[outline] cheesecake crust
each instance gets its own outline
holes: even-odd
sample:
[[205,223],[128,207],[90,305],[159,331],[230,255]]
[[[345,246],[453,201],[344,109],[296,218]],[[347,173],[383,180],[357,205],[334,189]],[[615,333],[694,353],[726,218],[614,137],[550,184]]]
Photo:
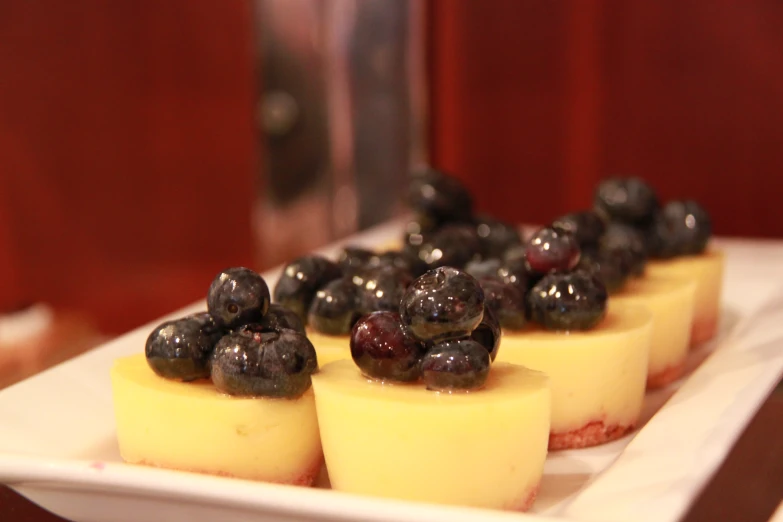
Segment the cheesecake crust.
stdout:
[[702,316],[695,319],[692,326],[690,344],[691,349],[697,349],[701,344],[710,340],[716,335],[718,324],[718,316]]
[[125,461],[131,464],[146,466],[164,469],[171,469],[175,470],[223,477],[228,478],[236,478],[260,481],[279,484],[309,487],[313,485],[321,470],[324,461],[322,455],[318,459],[299,475],[289,480],[271,480],[258,477],[238,477],[232,473],[221,471],[206,471],[193,468],[188,468],[168,466],[143,460],[136,462]]
[[647,390],[656,389],[664,387],[680,378],[684,372],[685,366],[685,361],[678,364],[671,365],[656,373],[648,376],[647,381]]
[[603,420],[600,421],[593,421],[578,429],[563,433],[550,433],[549,442],[549,451],[584,448],[595,446],[609,442],[620,438],[631,432],[635,428],[635,424],[623,425],[618,424],[606,425]]
[[520,496],[518,500],[511,504],[508,510],[519,512],[526,512],[531,509],[536,499],[540,489],[540,482],[523,492]]

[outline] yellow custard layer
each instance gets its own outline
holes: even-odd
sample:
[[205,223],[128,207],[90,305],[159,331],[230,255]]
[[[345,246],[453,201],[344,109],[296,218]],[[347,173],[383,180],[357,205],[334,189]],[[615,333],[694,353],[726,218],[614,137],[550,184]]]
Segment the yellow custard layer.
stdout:
[[505,509],[523,509],[540,481],[547,452],[550,411],[550,395],[547,378],[541,374],[516,365],[494,363],[484,389],[452,394],[429,391],[423,384],[387,384],[365,378],[352,361],[344,360],[325,365],[313,379],[322,442],[332,488],[346,492],[426,502]]
[[350,349],[350,337],[347,335],[340,336],[326,335],[309,328],[307,330],[307,336],[315,348],[317,356],[319,368],[320,368],[331,362],[345,359],[352,360]]
[[717,331],[721,303],[725,257],[722,251],[714,249],[710,249],[701,255],[680,257],[669,260],[652,260],[647,264],[646,273],[652,276],[661,277],[675,277],[693,279],[696,283],[693,323],[691,335],[691,345],[698,345],[713,338]]
[[314,396],[312,389],[296,400],[230,397],[216,390],[210,381],[183,383],[158,377],[149,367],[143,353],[117,360],[110,371],[120,453],[126,462],[168,468],[282,483],[310,483],[322,459]]
[[552,410],[551,429],[553,434],[562,434],[581,429],[592,422],[602,422],[607,426],[633,426],[639,418],[644,395],[653,322],[652,314],[645,307],[631,306],[610,307],[604,320],[593,330],[582,332],[551,332],[540,329],[503,333],[497,360],[523,365],[542,372],[550,377],[552,394]]
[[653,314],[653,325],[648,368],[649,383],[655,386],[666,384],[659,377],[666,372],[667,380],[672,380],[678,376],[678,372],[668,370],[680,370],[684,364],[688,352],[693,317],[696,282],[690,279],[661,277],[650,274],[644,277],[631,279],[620,293],[611,296],[609,300],[609,309],[631,305],[644,306]]

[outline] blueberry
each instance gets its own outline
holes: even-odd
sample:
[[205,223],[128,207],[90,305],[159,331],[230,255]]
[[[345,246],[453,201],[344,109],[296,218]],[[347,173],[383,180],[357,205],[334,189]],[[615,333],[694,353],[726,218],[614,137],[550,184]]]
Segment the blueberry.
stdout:
[[430,271],[415,280],[408,288],[403,296],[400,306],[400,313],[403,322],[419,340],[436,342],[444,339],[468,336],[482,320],[484,308],[484,294],[477,280],[468,274],[452,267],[442,267]]
[[308,314],[308,324],[317,331],[330,335],[345,335],[349,333],[359,315],[357,308],[357,288],[350,279],[344,278],[331,281],[317,291],[315,296],[311,303]]
[[485,309],[490,309],[499,322],[502,328],[510,330],[518,330],[523,329],[526,323],[525,294],[518,289],[513,283],[506,284],[497,277],[480,278],[479,282],[485,295]]
[[621,251],[600,250],[595,250],[583,251],[577,269],[586,271],[603,283],[609,294],[615,293],[623,289],[631,274],[631,271],[627,256]]
[[608,227],[600,242],[600,249],[613,257],[619,257],[630,274],[635,276],[639,276],[643,274],[646,266],[647,256],[647,248],[645,242],[644,234],[636,228],[626,225],[618,223],[611,223]]
[[497,276],[498,272],[502,265],[502,261],[497,258],[486,258],[488,259],[474,260],[465,265],[464,271],[477,279],[480,279],[486,277],[493,277]]
[[217,389],[230,395],[287,398],[297,398],[310,388],[311,376],[317,369],[317,357],[313,346],[306,336],[292,330],[282,330],[273,332],[265,332],[255,336],[237,333],[226,335],[217,343],[212,360],[212,380]]
[[570,273],[555,273],[547,275],[533,287],[528,295],[528,304],[534,321],[549,330],[588,330],[597,325],[605,316],[607,300],[607,291],[603,284],[589,273],[580,270]]
[[468,221],[471,217],[473,204],[471,195],[464,185],[454,177],[435,170],[426,170],[419,172],[413,173],[409,187],[408,201],[411,209],[418,214],[426,216],[435,222],[440,223],[459,221]]
[[370,268],[391,267],[405,271],[413,277],[417,277],[428,270],[427,264],[414,253],[408,250],[392,250],[380,253],[373,256],[366,266]]
[[262,319],[259,324],[263,331],[278,331],[282,329],[288,329],[296,331],[305,335],[305,327],[298,315],[287,308],[277,303],[271,303],[267,312]]
[[153,330],[146,340],[145,353],[149,365],[156,374],[165,378],[186,381],[209,377],[209,358],[222,333],[209,313],[199,313],[175,320],[164,322]]
[[471,338],[483,346],[489,352],[491,361],[494,361],[497,355],[500,343],[502,333],[501,326],[499,322],[491,308],[485,307],[484,315],[482,320],[478,327],[471,333]]
[[654,257],[664,258],[682,255],[694,255],[702,253],[706,248],[712,233],[712,227],[711,218],[704,208],[694,201],[670,201],[656,217],[649,234],[651,253]]
[[270,303],[270,294],[267,284],[261,276],[248,268],[240,267],[234,267],[223,271],[215,277],[210,286],[207,297],[207,304],[208,310],[218,325],[228,328],[233,328],[247,323],[259,321],[267,311]]
[[581,248],[597,246],[601,237],[605,230],[606,224],[601,216],[596,211],[580,211],[564,215],[552,222],[552,228],[562,230],[571,233]]
[[339,254],[337,262],[341,269],[343,274],[348,275],[352,274],[366,267],[376,254],[373,251],[358,247],[346,246]]
[[598,185],[594,197],[594,205],[608,216],[612,220],[632,224],[642,225],[650,222],[659,205],[657,195],[650,185],[638,178],[631,177],[629,178],[614,178],[605,180]]
[[482,246],[481,250],[484,257],[495,258],[499,258],[510,248],[521,245],[522,241],[517,227],[488,216],[478,216],[475,220],[476,231]]
[[302,322],[306,324],[308,310],[317,290],[331,281],[342,277],[341,269],[337,264],[321,256],[315,255],[310,255],[295,259],[285,267],[274,289],[273,295],[274,301],[290,309],[299,316]]
[[436,391],[448,391],[476,389],[482,387],[486,380],[489,373],[491,362],[490,354],[484,346],[472,339],[447,340],[435,345],[426,353],[421,363],[421,370],[423,379],[428,389]]
[[437,231],[428,242],[424,243],[419,250],[419,257],[431,268],[446,266],[461,268],[473,259],[481,257],[481,244],[475,229],[468,225],[447,225]]
[[425,352],[424,344],[413,337],[403,325],[399,313],[382,311],[364,316],[356,323],[351,333],[350,346],[352,358],[363,373],[370,377],[403,381],[413,381],[418,379],[420,375],[419,363]]
[[546,227],[537,231],[526,244],[526,261],[531,271],[543,274],[555,271],[567,271],[573,269],[579,261],[580,249],[573,235],[562,230]]
[[[391,266],[382,266],[367,270],[361,274],[361,282],[357,292],[357,308],[360,315],[364,315],[378,311],[398,311],[401,300],[408,286],[412,283],[413,279],[408,272]],[[354,283],[358,282],[359,277],[354,277]]]

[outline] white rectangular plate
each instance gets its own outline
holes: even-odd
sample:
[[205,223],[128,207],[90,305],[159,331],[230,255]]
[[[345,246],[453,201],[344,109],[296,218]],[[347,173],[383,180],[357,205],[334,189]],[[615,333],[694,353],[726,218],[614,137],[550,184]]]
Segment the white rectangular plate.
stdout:
[[[446,521],[450,522],[531,520],[638,521],[674,521],[683,515],[783,372],[783,270],[783,243],[723,239],[717,243],[727,254],[721,331],[717,339],[692,354],[689,375],[680,382],[647,396],[642,428],[622,440],[596,448],[553,453],[549,456],[539,499],[530,515],[391,501],[339,493],[323,489],[282,486],[128,465],[121,461],[115,439],[109,369],[115,358],[141,351],[148,332],[160,321],[144,326],[97,349],[0,392],[0,481],[51,511],[71,520],[100,522],[154,520],[197,522],[211,520],[231,521],[300,520],[335,521]],[[341,243],[382,245],[398,237],[400,225],[392,223]],[[169,317],[204,308],[198,303]],[[264,274],[272,286],[280,270]],[[332,255],[340,245],[334,245],[321,252]]]

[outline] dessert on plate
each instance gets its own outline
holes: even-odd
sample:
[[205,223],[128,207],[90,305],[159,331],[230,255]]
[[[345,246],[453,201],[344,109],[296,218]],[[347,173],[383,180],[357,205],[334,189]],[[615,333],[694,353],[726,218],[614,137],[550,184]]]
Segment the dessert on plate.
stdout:
[[208,311],[165,322],[155,328],[148,337],[144,353],[118,359],[111,369],[111,376],[118,442],[122,458],[129,463],[248,479],[299,485],[311,485],[322,466],[323,459],[318,430],[311,376],[317,369],[316,354],[297,316],[281,306],[271,305],[269,291],[263,277],[246,268],[231,268],[219,274],[209,288]]
[[350,339],[351,358],[326,364],[312,379],[325,458],[332,487],[340,491],[408,500],[523,511],[531,507],[539,487],[547,452],[550,412],[550,394],[546,375],[515,365],[492,362],[498,352],[500,330],[496,319],[485,309],[482,289],[474,278],[456,268],[444,267],[425,273],[408,287],[396,312],[382,311],[363,316],[353,327]]
[[603,181],[598,187],[595,196],[596,207],[606,214],[612,221],[625,224],[639,231],[644,239],[646,253],[650,259],[646,271],[655,276],[690,279],[696,282],[691,344],[695,346],[713,338],[716,333],[720,312],[724,259],[723,253],[710,244],[712,225],[710,216],[702,206],[691,200],[672,200],[661,206],[652,188],[644,182],[636,178],[614,178]]

